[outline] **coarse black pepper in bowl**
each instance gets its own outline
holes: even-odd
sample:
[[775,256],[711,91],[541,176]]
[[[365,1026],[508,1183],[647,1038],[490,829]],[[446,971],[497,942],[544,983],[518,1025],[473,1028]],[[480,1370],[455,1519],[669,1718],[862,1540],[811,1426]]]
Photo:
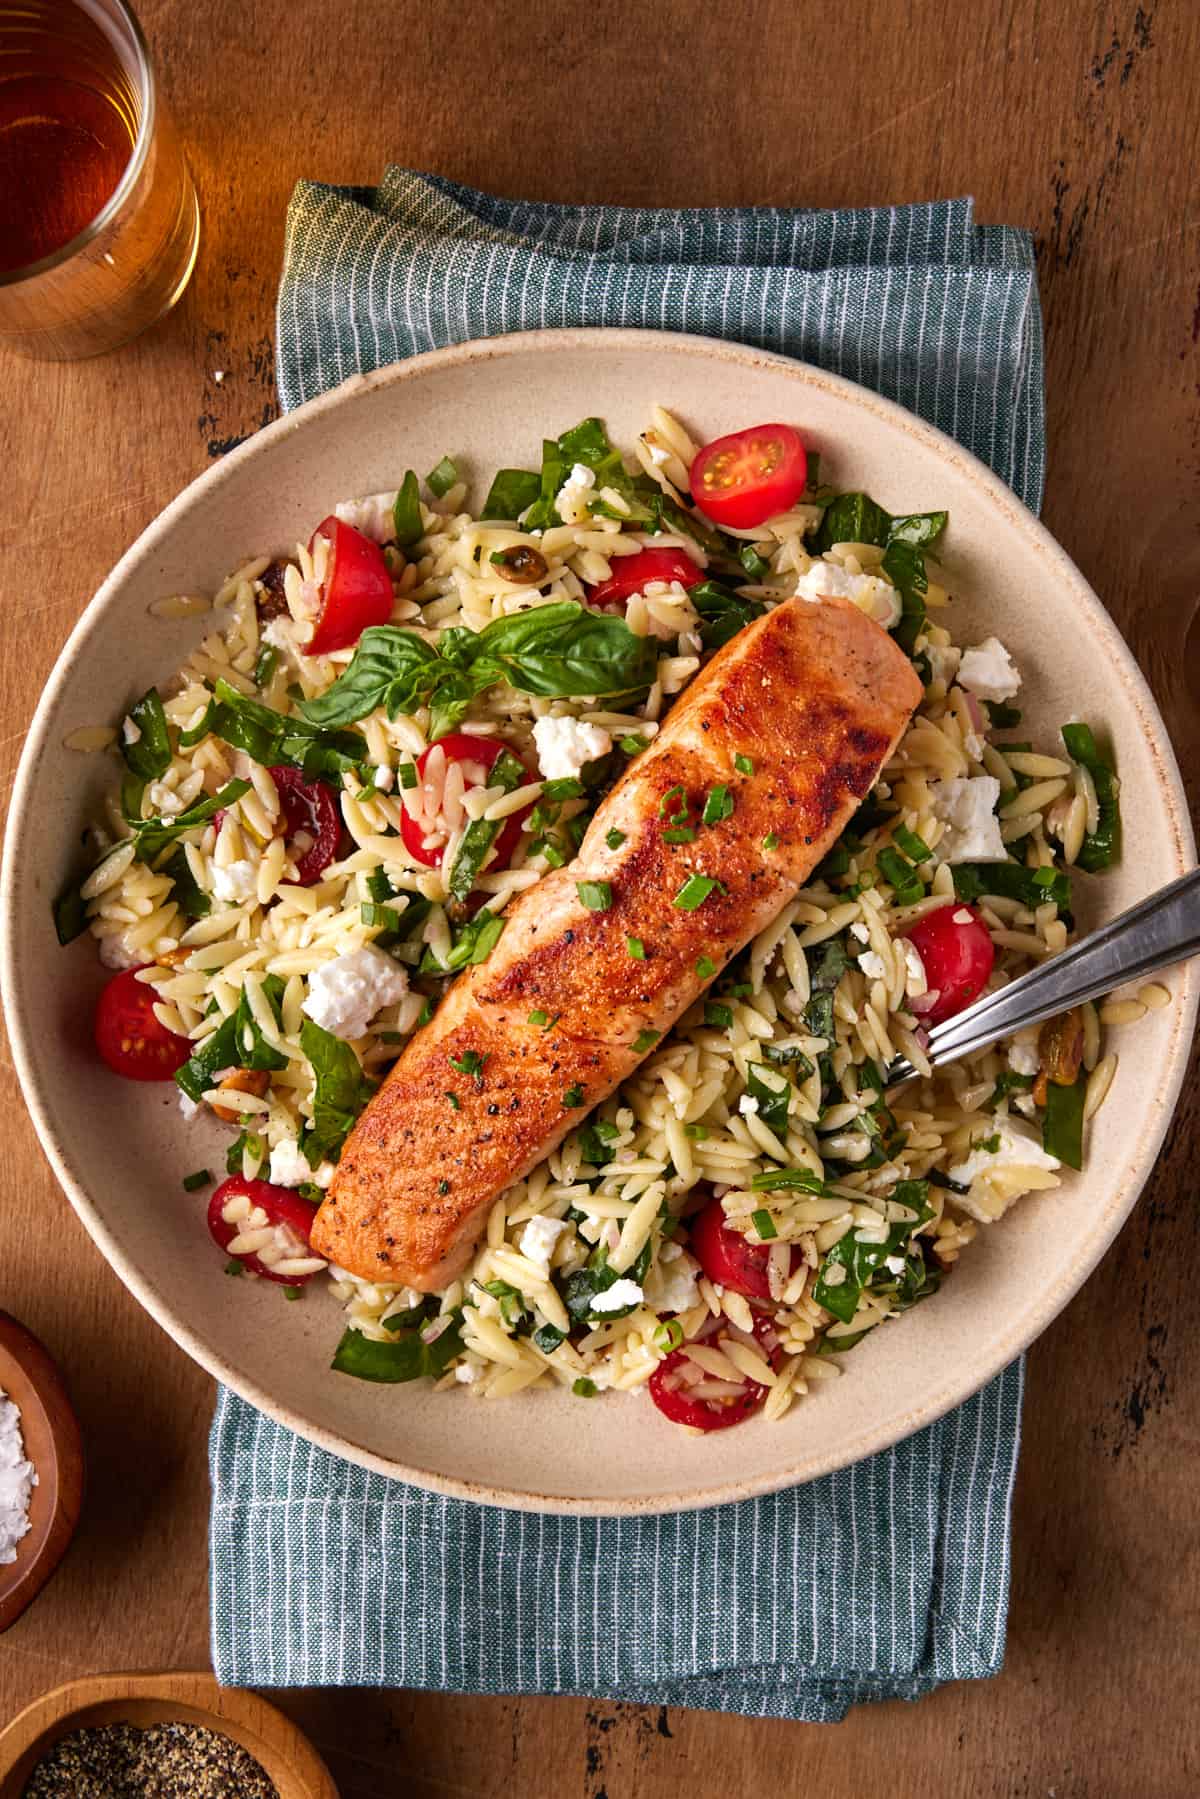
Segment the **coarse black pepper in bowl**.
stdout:
[[25,1709],[0,1734],[0,1799],[177,1799],[339,1799],[327,1767],[305,1736],[284,1714],[252,1692],[220,1687],[209,1673],[134,1674],[90,1676],[56,1688]]

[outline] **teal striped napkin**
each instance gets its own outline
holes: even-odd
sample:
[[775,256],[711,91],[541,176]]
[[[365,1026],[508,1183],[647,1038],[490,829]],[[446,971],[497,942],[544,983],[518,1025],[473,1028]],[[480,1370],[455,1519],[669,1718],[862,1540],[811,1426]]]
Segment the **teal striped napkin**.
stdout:
[[[307,1444],[222,1390],[212,1432],[211,1590],[213,1662],[222,1681],[245,1685],[376,1684],[496,1693],[565,1692],[817,1721],[835,1720],[859,1700],[917,1697],[945,1679],[988,1676],[1002,1661],[1009,1567],[1009,1504],[1018,1451],[1022,1369],[1017,1362],[954,1413],[887,1452],[800,1489],[709,1511],[621,1521],[516,1514],[445,1499],[368,1474]],[[513,203],[395,168],[376,190],[342,190],[302,182],[292,199],[278,311],[278,386],[291,408],[354,372],[468,338],[533,327],[597,324],[674,328],[737,339],[807,359],[872,386],[942,426],[987,460],[1036,510],[1043,468],[1041,328],[1031,243],[1024,232],[975,226],[969,200],[854,212],[634,210]]]

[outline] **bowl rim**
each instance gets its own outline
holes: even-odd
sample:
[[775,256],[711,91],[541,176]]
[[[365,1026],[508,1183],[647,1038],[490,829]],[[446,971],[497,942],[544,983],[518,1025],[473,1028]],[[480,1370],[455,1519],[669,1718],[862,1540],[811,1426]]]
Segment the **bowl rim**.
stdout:
[[[1181,775],[1160,710],[1135,659],[1101,601],[1055,539],[995,472],[954,439],[887,398],[851,380],[779,353],[702,335],[626,328],[572,327],[512,333],[450,345],[350,378],[260,430],[185,487],[138,536],[89,601],[62,649],[34,711],[14,784],[0,876],[0,989],[17,994],[14,913],[16,851],[34,801],[36,771],[58,701],[81,647],[130,573],[157,548],[198,497],[213,495],[273,443],[308,429],[361,393],[423,379],[430,372],[527,354],[626,351],[645,355],[716,359],[756,370],[768,369],[873,414],[951,465],[1026,538],[1104,650],[1157,764],[1160,790],[1179,875],[1195,865],[1195,843]],[[792,1461],[758,1477],[646,1498],[598,1499],[585,1495],[546,1495],[449,1476],[383,1456],[365,1444],[309,1421],[230,1365],[221,1350],[174,1317],[170,1304],[105,1224],[69,1169],[32,1056],[32,1021],[9,997],[5,1009],[15,1066],[44,1154],[85,1227],[124,1285],[185,1353],[252,1406],[329,1454],[435,1493],[514,1510],[583,1516],[630,1516],[707,1508],[804,1484],[896,1444],[969,1398],[1020,1354],[1050,1324],[1090,1275],[1131,1212],[1157,1157],[1182,1086],[1200,998],[1195,963],[1181,965],[1173,1031],[1161,1081],[1103,1228],[1080,1259],[1044,1293],[1022,1326],[992,1339],[985,1372],[962,1366],[922,1403],[840,1441],[837,1449],[797,1467]]]

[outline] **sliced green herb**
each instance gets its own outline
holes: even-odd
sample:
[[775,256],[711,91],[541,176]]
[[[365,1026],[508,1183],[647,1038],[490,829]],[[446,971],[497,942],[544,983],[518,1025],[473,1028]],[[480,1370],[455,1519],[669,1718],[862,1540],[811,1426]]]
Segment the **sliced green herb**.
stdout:
[[916,903],[925,897],[925,887],[910,862],[895,849],[890,846],[883,846],[879,851],[876,858],[879,871],[892,887],[895,901],[900,907]]
[[527,1023],[532,1026],[544,1028],[549,1022],[549,1016],[543,1009],[534,1009],[528,1016]]
[[703,981],[709,981],[717,972],[717,965],[708,955],[703,955],[696,961],[695,970],[698,977]]
[[967,902],[991,896],[1014,900],[1031,909],[1052,899],[1062,916],[1069,918],[1071,906],[1070,876],[1064,871],[1031,869],[1014,861],[978,864],[960,863],[953,866],[952,873],[956,897]]
[[578,1396],[588,1398],[596,1396],[598,1390],[594,1381],[587,1377],[578,1377],[572,1385],[572,1393]]
[[1087,1076],[1082,1070],[1073,1084],[1063,1085],[1051,1080],[1047,1082],[1045,1111],[1043,1125],[1043,1146],[1047,1153],[1055,1156],[1066,1165],[1078,1171],[1082,1166],[1082,1145]]
[[279,664],[280,657],[278,649],[270,644],[263,644],[260,648],[253,672],[254,683],[260,690],[268,686]]
[[211,1172],[206,1167],[184,1176],[181,1185],[185,1191],[194,1192],[207,1185],[211,1184],[213,1178]]
[[626,834],[615,827],[608,830],[605,839],[607,847],[611,850],[617,850],[626,839]]
[[468,1078],[472,1079],[477,1089],[481,1089],[484,1085],[483,1068],[489,1057],[488,1053],[481,1055],[472,1050],[465,1050],[460,1056],[456,1057],[447,1053],[447,1059],[450,1066]]
[[128,717],[138,732],[133,741],[127,741],[122,731],[121,748],[128,769],[144,781],[160,777],[171,764],[172,753],[163,703],[156,688],[152,687],[129,710]]
[[585,1096],[583,1088],[577,1084],[571,1086],[565,1090],[562,1096],[562,1105],[564,1109],[575,1109],[583,1105]]
[[627,936],[626,941],[627,953],[634,959],[643,960],[647,957],[643,941],[637,937]]
[[1121,844],[1121,821],[1117,782],[1111,761],[1100,752],[1091,728],[1086,723],[1076,722],[1062,727],[1062,737],[1070,757],[1089,772],[1096,792],[1098,819],[1096,831],[1086,833],[1076,861],[1078,866],[1090,873],[1101,872],[1119,859]]
[[418,479],[413,471],[408,470],[397,492],[393,508],[393,520],[396,543],[402,548],[410,547],[419,541],[424,531],[420,500]]
[[727,785],[718,785],[711,789],[706,797],[702,813],[702,822],[708,826],[713,826],[731,815],[735,808],[735,803]]
[[747,1071],[747,1093],[758,1102],[757,1115],[768,1128],[781,1138],[787,1135],[789,1104],[792,1091],[790,1081],[775,1069],[762,1064],[751,1064]]
[[704,1007],[704,1021],[707,1026],[720,1030],[728,1030],[733,1025],[733,1012],[731,1007],[715,1000],[706,1000]]
[[778,847],[779,839],[777,834],[772,831],[765,836],[762,841],[762,848],[766,851],[771,851]]
[[749,775],[754,774],[755,764],[752,758],[742,753],[737,753],[734,758],[735,769],[742,774]]
[[576,883],[578,896],[583,906],[592,912],[604,912],[612,907],[612,885],[606,881],[582,881]]
[[895,827],[893,835],[896,843],[913,864],[918,864],[928,859],[933,853],[924,840],[915,832],[902,824]]
[[674,897],[672,904],[677,909],[691,911],[698,909],[714,892],[723,894],[727,891],[719,879],[697,873],[690,876]]
[[444,455],[426,477],[426,484],[436,498],[441,499],[459,482],[460,476],[456,464],[448,455]]
[[651,1029],[645,1029],[640,1032],[633,1045],[633,1052],[637,1055],[644,1055],[657,1043],[661,1035],[659,1031]]
[[771,1213],[765,1209],[759,1209],[752,1213],[752,1222],[760,1240],[765,1241],[775,1240],[778,1236],[777,1226]]

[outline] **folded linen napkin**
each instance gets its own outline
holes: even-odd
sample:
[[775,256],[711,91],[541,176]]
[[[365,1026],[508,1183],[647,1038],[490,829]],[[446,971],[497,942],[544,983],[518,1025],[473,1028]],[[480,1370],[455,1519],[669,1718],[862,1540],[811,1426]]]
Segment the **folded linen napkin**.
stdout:
[[[446,1499],[369,1474],[305,1443],[223,1389],[212,1430],[211,1598],[214,1667],[222,1681],[245,1685],[378,1684],[466,1691],[571,1693],[817,1721],[834,1721],[859,1700],[918,1697],[945,1679],[988,1676],[1002,1661],[1009,1566],[1009,1503],[1018,1450],[1022,1367],[1015,1363],[960,1409],[887,1452],[799,1489],[702,1512],[625,1520],[523,1515]],[[463,339],[534,327],[595,324],[672,328],[728,337],[803,358],[868,384],[938,424],[988,461],[1035,510],[1040,501],[1044,444],[1040,313],[1028,234],[975,226],[969,200],[853,212],[633,210],[508,202],[412,171],[389,169],[377,190],[299,185],[291,203],[278,313],[278,384],[287,409],[359,371]]]

